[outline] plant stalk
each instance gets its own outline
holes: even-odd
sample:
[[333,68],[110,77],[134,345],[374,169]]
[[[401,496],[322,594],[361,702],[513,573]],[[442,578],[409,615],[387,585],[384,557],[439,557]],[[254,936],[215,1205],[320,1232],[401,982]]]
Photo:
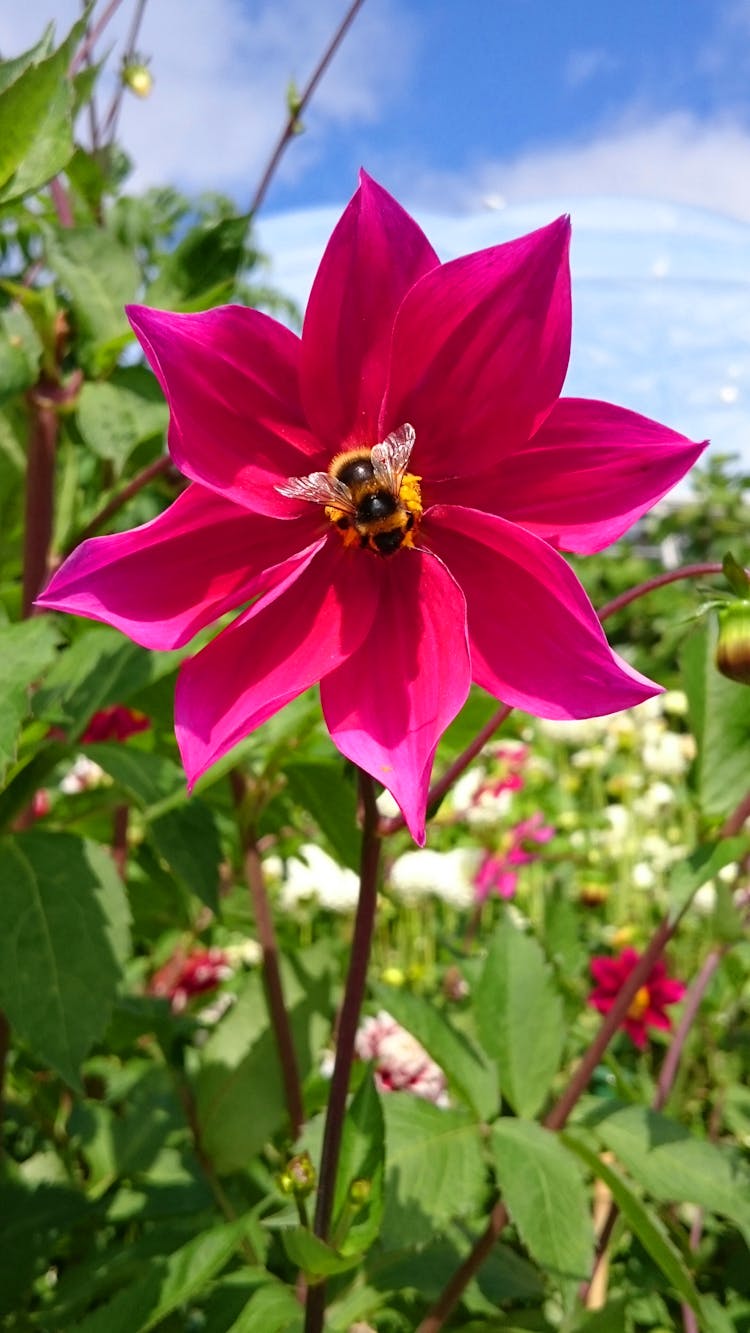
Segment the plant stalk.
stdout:
[[[360,889],[344,997],[339,1017],[336,1054],[324,1132],[314,1224],[314,1233],[325,1241],[328,1237],[334,1201],[337,1171],[356,1036],[364,994],[375,918],[381,840],[378,831],[378,814],[372,777],[360,770],[360,793],[363,812],[363,830],[360,877]],[[308,1289],[306,1310],[305,1333],[322,1333],[325,1308],[325,1286],[321,1283]]]

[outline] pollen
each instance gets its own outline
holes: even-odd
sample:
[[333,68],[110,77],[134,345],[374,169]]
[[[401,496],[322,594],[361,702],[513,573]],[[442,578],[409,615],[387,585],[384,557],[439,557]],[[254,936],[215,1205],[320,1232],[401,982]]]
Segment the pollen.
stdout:
[[632,1020],[638,1021],[642,1018],[649,1006],[650,1002],[650,992],[648,986],[643,986],[638,989],[628,1010],[626,1017]]

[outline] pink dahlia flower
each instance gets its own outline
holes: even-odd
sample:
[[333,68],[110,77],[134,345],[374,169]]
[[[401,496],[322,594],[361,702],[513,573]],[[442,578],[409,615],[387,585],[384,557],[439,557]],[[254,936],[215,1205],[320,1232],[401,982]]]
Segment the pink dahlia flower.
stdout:
[[124,741],[130,736],[149,729],[151,725],[149,718],[143,714],[122,705],[117,705],[99,711],[93,716],[81,738],[83,743],[96,742],[111,740]]
[[[640,1050],[646,1046],[649,1027],[669,1031],[672,1023],[665,1011],[667,1005],[676,1004],[684,998],[686,988],[683,983],[667,976],[664,962],[660,960],[655,963],[649,976],[636,993],[622,1024],[633,1042]],[[591,959],[590,968],[596,986],[588,997],[588,1003],[604,1015],[611,1009],[620,990],[640,959],[639,952],[628,947],[616,957],[598,956]]]
[[418,843],[424,840],[426,798],[437,740],[464,703],[472,679],[498,698],[549,719],[590,717],[630,707],[660,689],[612,653],[586,594],[559,551],[594,552],[616,539],[686,472],[703,447],[633,413],[601,402],[559,398],[567,368],[571,325],[567,218],[508,243],[442,265],[418,225],[365,173],[334,232],[313,284],[301,337],[259,311],[233,306],[185,315],[132,306],[129,318],[171,407],[169,446],[174,463],[192,483],[164,514],[137,530],[84,542],[57,572],[39,604],[107,621],[150,649],[178,648],[217,617],[257,599],[180,670],[176,699],[176,733],[190,784],[241,739],[304,690],[320,681],[324,718],[337,748],[391,791]]

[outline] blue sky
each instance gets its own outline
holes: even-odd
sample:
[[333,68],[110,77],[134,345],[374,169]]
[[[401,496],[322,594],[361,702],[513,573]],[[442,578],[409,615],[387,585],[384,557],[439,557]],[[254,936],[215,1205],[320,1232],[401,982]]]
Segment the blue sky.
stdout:
[[[303,303],[328,234],[363,165],[417,215],[444,257],[495,243],[568,211],[573,216],[574,346],[567,391],[608,398],[664,420],[695,438],[711,437],[716,452],[740,452],[750,468],[750,0],[392,0],[367,0],[305,116],[305,132],[291,144],[259,219],[261,245],[272,258],[271,280]],[[120,134],[135,163],[134,187],[172,182],[190,191],[222,189],[247,206],[283,122],[287,82],[303,84],[347,7],[346,0],[148,0],[141,47],[150,58],[155,83],[149,100],[126,99]],[[35,40],[51,18],[61,35],[79,13],[79,0],[0,4],[0,52],[12,55]],[[128,28],[135,0],[123,0],[110,34],[115,44]],[[114,75],[103,75],[105,94]]]

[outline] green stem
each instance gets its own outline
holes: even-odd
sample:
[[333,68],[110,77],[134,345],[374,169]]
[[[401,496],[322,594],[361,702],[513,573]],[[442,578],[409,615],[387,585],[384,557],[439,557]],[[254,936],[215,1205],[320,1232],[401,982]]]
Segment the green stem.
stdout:
[[[363,830],[359,896],[344,997],[339,1018],[335,1060],[323,1140],[314,1226],[315,1234],[324,1240],[328,1238],[332,1214],[339,1157],[356,1035],[365,988],[375,917],[381,839],[378,832],[378,815],[372,778],[360,770],[360,789],[363,814]],[[307,1297],[305,1333],[322,1333],[325,1309],[325,1286],[321,1284],[310,1287]]]

